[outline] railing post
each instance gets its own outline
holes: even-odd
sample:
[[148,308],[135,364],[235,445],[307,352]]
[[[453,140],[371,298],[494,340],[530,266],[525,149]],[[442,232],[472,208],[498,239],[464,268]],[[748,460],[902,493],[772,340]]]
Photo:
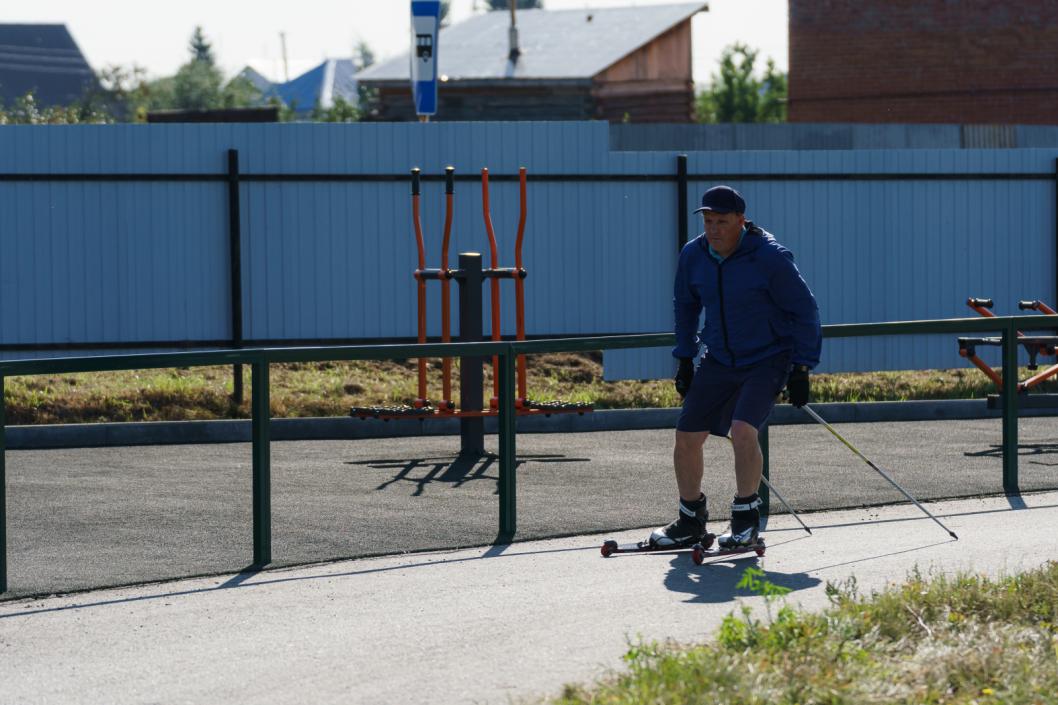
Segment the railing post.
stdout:
[[[770,481],[769,455],[769,441],[768,426],[766,423],[761,430],[758,437],[763,459],[762,472],[764,478]],[[761,482],[758,494],[762,504],[759,510],[762,515],[768,516],[770,512],[770,494],[768,486]]]
[[[232,346],[239,347],[243,344],[241,253],[241,230],[239,168],[238,149],[228,149],[228,199],[230,278],[230,306],[232,322]],[[233,399],[236,404],[242,404],[244,396],[242,365],[237,363],[233,367]]]
[[516,495],[516,454],[515,365],[516,357],[509,343],[499,358],[499,405],[498,426],[499,448],[499,532],[502,543],[512,541],[517,528]]
[[270,421],[269,364],[267,358],[262,357],[251,364],[252,449],[253,497],[253,566],[262,567],[271,562],[271,492],[270,469]]
[[[460,253],[458,257],[459,267],[459,313],[460,319],[459,342],[480,342],[482,338],[482,259],[480,253]],[[479,356],[462,356],[460,360],[460,409],[467,411],[480,411],[483,407],[483,370],[484,358]],[[461,439],[460,444],[460,456],[479,459],[485,454],[484,443],[484,420],[481,416],[460,418]]]
[[1016,325],[1014,319],[1010,317],[1003,332],[1002,391],[1002,437],[1003,483],[1004,493],[1019,494],[1018,461],[1018,382],[1017,375],[1018,349]]
[[4,394],[4,376],[0,374],[0,594],[8,591],[7,569],[6,504],[6,468],[5,464],[6,450],[6,441],[5,430],[6,420]]

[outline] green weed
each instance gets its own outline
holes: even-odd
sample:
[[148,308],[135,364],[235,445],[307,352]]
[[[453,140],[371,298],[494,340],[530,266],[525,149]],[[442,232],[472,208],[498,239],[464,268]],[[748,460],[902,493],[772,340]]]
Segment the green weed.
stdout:
[[[633,645],[626,656],[626,669],[590,686],[569,684],[553,702],[566,704],[683,703],[816,703],[828,705],[862,703],[950,704],[993,703],[1058,703],[1058,563],[1051,562],[1036,570],[998,580],[971,573],[926,577],[916,570],[899,586],[861,596],[854,580],[825,586],[831,605],[820,613],[807,612],[784,605],[766,620],[755,619],[747,607],[726,617],[710,643],[688,646],[655,643]],[[782,596],[770,587],[762,570],[750,569],[739,585],[764,596],[768,605]]]

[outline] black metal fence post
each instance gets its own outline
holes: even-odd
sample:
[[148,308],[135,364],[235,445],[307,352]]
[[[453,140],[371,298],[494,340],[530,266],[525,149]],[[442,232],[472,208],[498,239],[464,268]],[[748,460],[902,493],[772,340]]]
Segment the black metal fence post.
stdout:
[[688,216],[688,201],[687,197],[688,187],[688,158],[686,154],[679,154],[677,158],[677,219],[678,253],[685,246],[689,239]]
[[[231,298],[232,340],[232,347],[241,347],[243,343],[241,253],[240,177],[238,149],[228,149],[228,201]],[[240,406],[244,400],[244,384],[241,364],[235,364],[233,368],[233,401]]]
[[272,558],[271,535],[271,489],[270,466],[270,411],[269,366],[267,359],[263,358],[251,364],[252,451],[253,566],[260,568],[270,563]]
[[[459,271],[456,278],[460,285],[459,302],[460,329],[458,340],[462,342],[481,342],[483,335],[482,312],[482,287],[483,277],[481,253],[459,253]],[[484,357],[460,357],[460,409],[466,411],[479,411],[483,409],[483,373]],[[460,418],[461,456],[481,457],[485,454],[484,441],[484,420],[481,416]]]
[[517,524],[516,473],[517,466],[516,455],[515,363],[516,357],[508,343],[505,353],[500,356],[499,373],[500,384],[498,429],[499,451],[499,541],[510,542],[516,533]]
[[1018,461],[1018,389],[1017,368],[1018,354],[1017,331],[1014,319],[1010,317],[1003,332],[1002,345],[1003,360],[1002,365],[1002,434],[1003,484],[1004,492],[1008,494],[1019,494]]

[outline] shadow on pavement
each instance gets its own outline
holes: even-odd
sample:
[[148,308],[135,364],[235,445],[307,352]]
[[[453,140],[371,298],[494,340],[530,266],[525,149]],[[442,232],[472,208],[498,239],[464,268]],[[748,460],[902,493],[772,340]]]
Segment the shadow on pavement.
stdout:
[[[739,597],[752,597],[758,594],[751,590],[737,587],[748,567],[762,568],[765,572],[761,579],[794,592],[819,585],[823,581],[804,572],[784,573],[767,570],[764,566],[766,561],[751,553],[707,561],[700,566],[694,565],[687,555],[673,556],[671,567],[664,580],[665,587],[674,592],[686,593],[691,596],[688,602],[697,603],[717,603],[730,602]],[[769,550],[802,539],[794,539],[769,546]]]
[[[278,569],[264,569],[254,566],[249,566],[219,585],[186,590],[160,592],[155,594],[67,604],[60,607],[32,608],[32,602],[52,596],[25,597],[16,599],[31,604],[27,609],[0,615],[0,621],[14,617],[125,604],[237,589],[245,589],[280,584],[358,576],[427,567],[433,567],[491,559],[507,559],[544,554],[583,551],[597,552],[596,546],[505,552],[512,546],[496,544],[480,555],[460,558],[443,558],[439,560],[425,560],[413,563],[341,572],[327,572],[323,570],[319,574],[299,576],[271,577],[251,582],[252,578],[260,576],[277,576],[284,570],[306,570],[307,566],[291,566]],[[133,588],[142,585],[131,584],[104,588],[110,590]],[[65,597],[75,601],[78,593],[66,593]],[[326,564],[320,567],[325,569],[334,564]],[[0,608],[6,604],[0,600]]]
[[[446,483],[458,488],[468,482],[479,480],[498,482],[498,475],[489,475],[488,471],[494,466],[498,468],[498,455],[487,453],[481,456],[461,455],[398,459],[392,458],[346,461],[346,465],[363,466],[373,469],[396,470],[396,474],[376,487],[379,492],[398,482],[413,482],[417,487],[412,496],[421,496],[430,483]],[[516,468],[529,462],[540,463],[591,463],[591,458],[573,458],[557,454],[518,455]],[[498,494],[498,488],[492,494]]]
[[[1037,456],[1058,454],[1058,443],[1046,442],[1040,443],[1018,444],[1018,456]],[[992,444],[985,450],[964,452],[965,457],[978,457],[1001,458],[1003,446],[999,444]],[[1028,460],[1033,464],[1058,467],[1058,460],[1051,462],[1045,462],[1041,460]]]

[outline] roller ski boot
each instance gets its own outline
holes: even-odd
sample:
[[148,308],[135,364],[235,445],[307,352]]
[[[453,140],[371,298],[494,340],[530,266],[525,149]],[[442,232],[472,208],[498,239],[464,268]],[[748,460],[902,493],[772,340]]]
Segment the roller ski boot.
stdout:
[[605,558],[616,553],[633,553],[659,551],[674,551],[691,549],[705,541],[711,544],[715,536],[706,532],[706,523],[709,518],[704,493],[697,501],[689,502],[681,499],[679,503],[679,513],[677,519],[669,524],[653,531],[648,539],[632,544],[620,544],[613,540],[605,541],[600,551]]
[[712,535],[707,535],[705,540],[693,547],[692,559],[699,565],[708,558],[754,552],[758,556],[763,556],[766,548],[764,541],[760,537],[760,519],[759,508],[762,503],[758,495],[755,493],[748,497],[736,497],[731,506],[731,522],[729,531],[716,539],[717,548],[711,549]]

